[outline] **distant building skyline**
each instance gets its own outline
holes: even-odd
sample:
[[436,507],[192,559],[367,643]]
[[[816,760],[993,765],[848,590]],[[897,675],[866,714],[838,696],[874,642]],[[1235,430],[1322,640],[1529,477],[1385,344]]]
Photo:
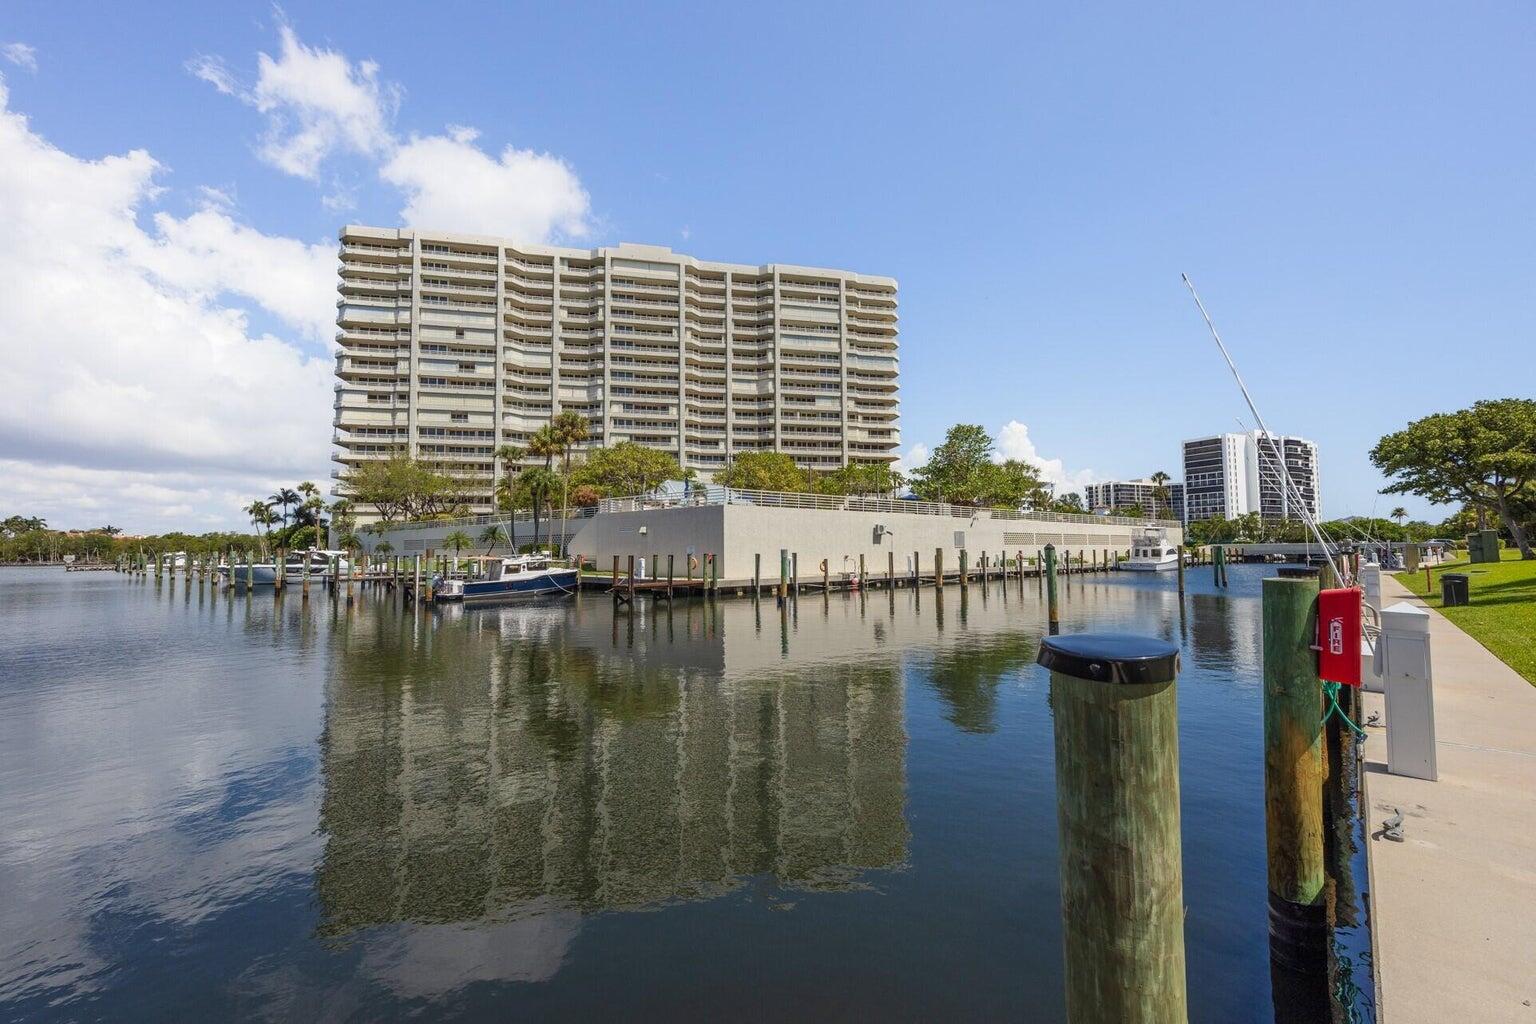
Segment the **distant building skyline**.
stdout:
[[1148,477],[1129,480],[1112,480],[1086,485],[1084,489],[1085,506],[1089,512],[1106,514],[1115,509],[1139,505],[1150,518],[1172,518],[1185,522],[1184,484],[1170,480],[1163,485],[1167,490],[1167,499],[1161,501],[1156,498],[1157,483]]
[[[1303,508],[1310,516],[1321,517],[1317,446],[1314,442],[1298,436],[1271,434],[1266,438],[1260,430],[1245,433],[1229,432],[1183,441],[1185,521],[1191,523],[1218,516],[1232,519],[1255,511],[1267,519],[1298,518]],[[1275,458],[1277,451],[1296,493],[1286,486],[1285,476]]]

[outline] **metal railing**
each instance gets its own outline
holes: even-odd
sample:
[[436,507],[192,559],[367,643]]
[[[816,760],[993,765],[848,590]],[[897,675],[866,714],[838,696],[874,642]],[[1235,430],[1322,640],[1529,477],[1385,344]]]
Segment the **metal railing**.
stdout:
[[[658,493],[601,499],[596,506],[570,507],[570,519],[586,519],[597,515],[685,507],[725,505],[748,505],[758,507],[938,516],[968,519],[1180,528],[1179,521],[1116,516],[995,509],[926,501],[869,496],[845,496],[729,488],[717,485],[699,485],[682,494]],[[461,518],[389,524],[385,529],[396,531],[482,526],[498,523],[532,521],[532,512],[523,511],[515,513],[500,513]],[[544,513],[542,521],[559,521],[557,509],[554,514]]]
[[654,494],[601,499],[596,508],[599,514],[694,506],[729,505],[839,511],[853,511],[1018,521],[1169,527],[1180,527],[1179,521],[1128,517],[983,508],[937,502],[869,496],[844,496],[794,492],[779,492],[729,488],[717,485],[692,487],[686,494]]

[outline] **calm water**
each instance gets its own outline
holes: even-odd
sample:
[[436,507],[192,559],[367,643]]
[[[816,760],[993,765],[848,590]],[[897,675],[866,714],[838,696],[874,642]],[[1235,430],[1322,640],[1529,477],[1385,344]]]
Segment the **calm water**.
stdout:
[[[413,1015],[515,1018],[803,1017],[1061,1019],[1063,1012],[1052,737],[1046,674],[1033,663],[1044,617],[1034,584],[804,597],[788,613],[743,599],[614,612],[603,596],[512,610],[451,608],[417,614],[371,594],[349,609],[325,599],[234,598],[103,574],[5,569],[0,589],[0,1019],[128,1019],[235,1016],[364,1020]],[[1130,630],[1177,640],[1185,651],[1179,706],[1191,1015],[1205,1021],[1273,1020],[1266,931],[1257,567],[1232,566],[1230,591],[1217,595],[1197,569],[1182,619],[1169,577],[1065,582],[1063,630]]]

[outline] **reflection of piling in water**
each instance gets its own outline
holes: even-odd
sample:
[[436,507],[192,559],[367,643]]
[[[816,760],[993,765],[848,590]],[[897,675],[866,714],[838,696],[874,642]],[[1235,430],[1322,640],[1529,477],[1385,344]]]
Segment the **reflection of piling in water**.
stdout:
[[1077,635],[1043,640],[1038,661],[1051,670],[1050,695],[1054,729],[1067,1010],[1070,1021],[1182,1022],[1187,1020],[1184,941],[1176,687],[1178,647],[1154,638],[1100,635]]

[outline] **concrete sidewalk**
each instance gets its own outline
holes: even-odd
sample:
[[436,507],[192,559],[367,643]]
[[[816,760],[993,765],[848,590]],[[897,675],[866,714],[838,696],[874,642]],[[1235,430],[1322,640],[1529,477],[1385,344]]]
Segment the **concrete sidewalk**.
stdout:
[[[1501,1022],[1536,1024],[1536,688],[1438,613],[1429,609],[1438,781],[1430,782],[1386,774],[1386,733],[1374,727],[1365,748],[1365,797],[1368,807],[1370,882],[1379,1019],[1387,1024]],[[1379,839],[1381,824],[1397,807],[1404,815],[1404,842]],[[1423,605],[1391,577],[1383,576],[1383,605],[1405,600]],[[1364,693],[1364,715],[1385,711],[1381,694]]]

